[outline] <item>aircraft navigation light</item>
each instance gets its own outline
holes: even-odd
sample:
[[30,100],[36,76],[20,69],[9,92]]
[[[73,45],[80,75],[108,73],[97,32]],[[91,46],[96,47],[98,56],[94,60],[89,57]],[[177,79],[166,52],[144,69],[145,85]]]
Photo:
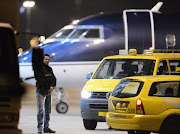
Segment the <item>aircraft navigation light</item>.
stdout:
[[79,20],[75,20],[71,23],[75,25],[76,24],[80,21]]

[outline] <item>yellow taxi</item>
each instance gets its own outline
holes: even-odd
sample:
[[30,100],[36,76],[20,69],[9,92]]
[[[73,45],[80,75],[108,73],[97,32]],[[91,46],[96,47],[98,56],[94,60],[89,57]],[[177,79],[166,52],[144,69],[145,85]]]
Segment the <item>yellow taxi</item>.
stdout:
[[106,121],[109,127],[122,130],[128,131],[128,134],[134,134],[138,133],[149,134],[152,132],[158,132],[161,134],[180,134],[180,126],[179,128],[180,122],[180,76],[176,75],[158,75],[156,76],[141,76],[127,77],[121,80],[109,97],[108,102],[108,112],[106,115]]
[[83,119],[83,123],[85,128],[89,130],[94,130],[96,127],[98,122],[105,122],[105,116],[108,111],[108,100],[105,95],[111,93],[123,77],[135,76],[154,75],[152,76],[167,74],[176,74],[175,72],[180,62],[180,53],[175,53],[175,51],[170,51],[164,50],[166,51],[159,50],[159,52],[155,51],[145,50],[143,54],[137,54],[137,51],[134,49],[130,49],[128,54],[127,51],[120,51],[120,55],[109,56],[104,58],[98,66],[94,73],[90,73],[87,75],[88,81],[83,88],[82,92],[81,93],[81,104],[80,102],[81,110],[81,116]]

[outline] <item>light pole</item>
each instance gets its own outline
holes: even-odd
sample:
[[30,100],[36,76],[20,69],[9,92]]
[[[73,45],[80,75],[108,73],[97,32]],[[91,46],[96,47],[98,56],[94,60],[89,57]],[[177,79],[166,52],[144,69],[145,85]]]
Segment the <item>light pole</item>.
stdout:
[[31,27],[31,8],[34,7],[35,3],[34,1],[25,1],[23,4],[23,5],[27,10],[27,17],[26,15],[27,19],[27,21],[26,19],[27,23],[26,28],[26,32],[30,32],[31,30],[30,31]]
[[28,1],[24,1],[23,6],[25,7],[26,11],[26,30],[25,28],[26,35],[25,36],[26,40],[26,44],[25,42],[26,46],[25,48],[29,49],[30,47],[30,42],[31,38],[30,34],[31,30],[31,8],[34,7],[35,3],[35,2],[31,0],[26,0]]

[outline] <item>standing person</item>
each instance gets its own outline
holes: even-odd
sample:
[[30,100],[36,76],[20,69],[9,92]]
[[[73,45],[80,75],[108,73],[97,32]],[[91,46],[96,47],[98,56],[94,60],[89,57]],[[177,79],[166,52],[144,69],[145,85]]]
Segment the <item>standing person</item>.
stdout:
[[[50,56],[47,54],[44,55],[43,65],[41,69],[35,70],[34,71],[35,78],[37,82],[36,83],[36,90],[37,108],[37,118],[38,126],[37,124],[38,132],[38,133],[42,133],[42,128],[44,132],[45,133],[55,133],[55,131],[51,130],[49,127],[50,116],[51,110],[51,93],[54,88],[56,85],[56,78],[53,73],[52,69],[49,65],[48,67],[50,60]],[[43,116],[44,118],[44,130],[43,127]],[[43,109],[43,105],[44,107],[44,112]]]

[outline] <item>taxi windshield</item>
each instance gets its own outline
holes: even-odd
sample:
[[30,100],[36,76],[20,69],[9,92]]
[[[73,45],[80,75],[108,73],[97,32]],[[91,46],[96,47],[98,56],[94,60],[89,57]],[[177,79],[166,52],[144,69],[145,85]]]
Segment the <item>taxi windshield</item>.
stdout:
[[112,96],[120,98],[131,97],[133,97],[137,96],[142,88],[143,84],[143,82],[130,80],[131,79],[126,79],[128,80],[121,80],[120,82],[116,87],[112,93]]
[[93,79],[119,79],[130,76],[139,76],[148,75],[152,75],[154,70],[155,60],[141,59],[107,59],[103,61],[96,72],[93,77]]

